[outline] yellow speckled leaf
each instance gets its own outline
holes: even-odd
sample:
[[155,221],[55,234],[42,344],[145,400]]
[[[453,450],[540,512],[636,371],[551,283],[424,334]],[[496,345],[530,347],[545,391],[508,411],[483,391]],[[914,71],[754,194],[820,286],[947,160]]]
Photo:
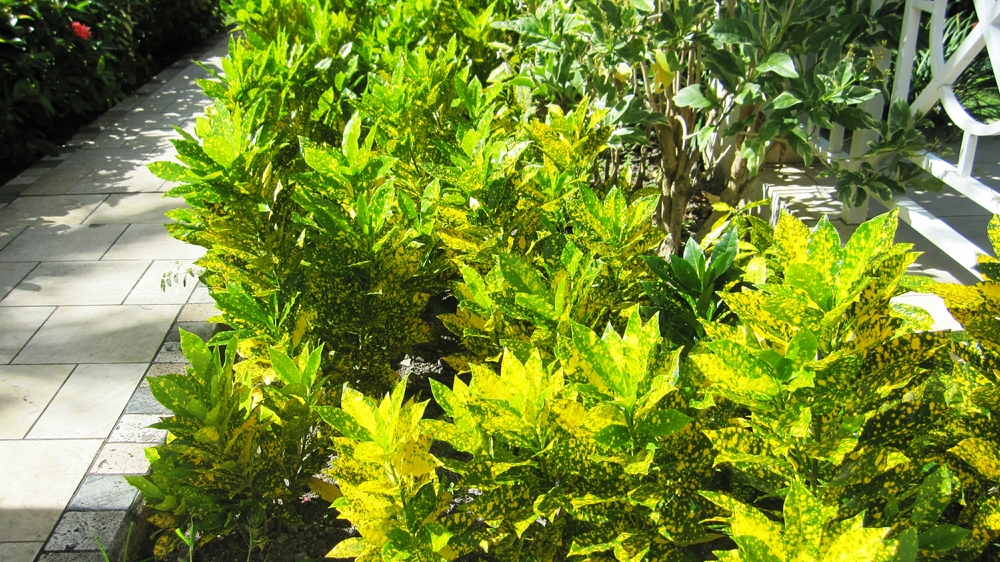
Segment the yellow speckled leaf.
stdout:
[[980,438],[970,438],[962,441],[957,445],[948,450],[966,462],[987,479],[995,481],[1000,479],[1000,454],[998,454],[997,445]]

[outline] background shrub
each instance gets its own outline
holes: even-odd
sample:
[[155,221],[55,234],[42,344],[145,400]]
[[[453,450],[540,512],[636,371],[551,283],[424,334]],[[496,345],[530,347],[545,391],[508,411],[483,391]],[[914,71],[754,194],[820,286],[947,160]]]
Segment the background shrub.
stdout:
[[[216,0],[136,0],[127,3],[108,1],[87,1],[72,3],[56,0],[0,0],[0,166],[20,166],[43,153],[55,151],[55,140],[122,99],[126,92],[140,84],[173,58],[202,41],[221,27],[221,13]],[[89,28],[89,33],[74,34],[73,22]]]

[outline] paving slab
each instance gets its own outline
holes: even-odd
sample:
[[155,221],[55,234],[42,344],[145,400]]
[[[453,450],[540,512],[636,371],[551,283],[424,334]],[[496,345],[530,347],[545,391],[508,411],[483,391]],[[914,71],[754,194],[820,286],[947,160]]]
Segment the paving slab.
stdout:
[[129,294],[124,304],[186,304],[196,287],[198,281],[185,273],[189,270],[196,270],[193,260],[157,260],[152,263]]
[[83,511],[77,512],[71,511],[64,514],[44,548],[47,551],[97,551],[99,544],[106,549],[112,549],[119,540],[122,524],[126,515],[126,511]]
[[102,260],[121,260],[142,259],[165,260],[194,260],[200,258],[205,252],[204,248],[185,243],[179,240],[167,236],[165,228],[162,224],[131,224],[104,256]]
[[143,474],[147,472],[150,464],[143,450],[150,445],[142,443],[108,443],[103,447],[95,460],[91,473],[96,474]]
[[161,224],[173,221],[165,216],[165,212],[186,206],[184,200],[179,198],[166,198],[160,193],[137,193],[135,194],[117,194],[111,195],[86,219],[85,224],[146,223]]
[[2,299],[37,265],[37,262],[20,262],[16,263],[6,264],[0,268],[0,299]]
[[145,444],[166,443],[166,431],[148,427],[162,420],[162,416],[154,414],[123,414],[108,439],[108,443],[141,443]]
[[44,224],[56,224],[77,225],[82,223],[107,197],[103,195],[53,195],[54,196],[19,197],[0,211],[0,231],[7,227],[26,226]]
[[22,195],[38,196],[41,195],[61,195],[66,194],[81,180],[91,171],[90,168],[82,168],[53,169],[47,172],[29,187],[22,192]]
[[37,554],[41,549],[44,543],[42,542],[11,542],[9,543],[0,543],[0,560],[7,562],[33,562]]
[[69,262],[44,262],[35,267],[0,303],[0,308],[7,306],[80,305],[100,305],[121,304],[150,266],[150,261],[73,261]]
[[73,365],[40,365],[22,366],[0,365],[0,439],[23,439],[67,379],[73,369]]
[[124,306],[71,306],[59,307],[15,358],[12,363],[19,364],[80,363],[148,363],[152,361],[162,341],[178,312],[180,307],[176,305]]
[[132,507],[138,495],[138,490],[130,485],[121,475],[98,475],[92,474],[85,477],[78,491],[68,506],[69,511],[125,511]]
[[46,541],[102,444],[102,439],[89,440],[28,441],[20,440],[0,441],[0,458],[5,459],[0,465],[0,542],[26,541]]
[[[104,438],[108,436],[142,378],[146,368],[145,364],[88,364],[77,366],[27,435],[28,439]],[[101,408],[93,408],[94,404],[101,404]]]
[[49,317],[55,309],[54,307],[0,307],[0,326],[4,326],[0,333],[0,364],[6,364],[10,362]]
[[99,260],[125,231],[125,225],[115,224],[94,224],[74,226],[58,224],[29,226],[0,251],[0,262]]

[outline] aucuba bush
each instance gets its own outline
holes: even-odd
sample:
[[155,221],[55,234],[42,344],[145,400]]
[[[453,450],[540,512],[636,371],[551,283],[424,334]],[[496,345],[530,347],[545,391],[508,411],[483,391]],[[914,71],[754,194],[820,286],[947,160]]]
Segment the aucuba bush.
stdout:
[[[261,445],[252,462],[224,449],[205,452],[203,466],[245,471],[269,465],[295,487],[216,488],[172,469],[198,448],[163,449],[146,494],[165,506],[157,516],[165,528],[203,517],[216,535],[264,510],[277,516],[311,482],[360,533],[333,548],[330,556],[372,560],[450,560],[482,554],[497,560],[969,560],[995,552],[1000,526],[994,459],[998,435],[994,280],[973,288],[939,288],[968,330],[957,335],[931,332],[927,313],[892,300],[904,291],[929,286],[905,275],[916,254],[894,242],[896,219],[891,213],[864,224],[844,243],[828,219],[811,229],[787,214],[771,226],[741,206],[715,205],[724,218],[679,256],[657,257],[665,236],[649,219],[673,214],[661,197],[701,149],[628,92],[649,85],[645,101],[674,100],[707,138],[719,132],[700,112],[725,101],[695,87],[667,94],[687,80],[663,46],[681,42],[689,58],[700,52],[747,112],[740,124],[778,143],[801,113],[842,122],[858,116],[836,105],[874,95],[865,76],[852,75],[865,56],[834,64],[840,50],[809,44],[821,60],[808,68],[790,62],[788,37],[764,50],[745,5],[709,28],[708,3],[679,3],[664,23],[673,33],[647,54],[641,42],[614,43],[655,21],[653,2],[565,3],[475,5],[460,1],[234,0],[224,8],[242,26],[219,75],[201,84],[216,103],[176,145],[178,161],[151,166],[190,207],[173,211],[172,235],[208,249],[199,266],[230,330],[208,344],[227,346],[222,370],[236,394],[262,397],[232,407],[232,419],[257,427],[252,441],[304,443],[300,450]],[[446,358],[460,373],[415,389],[392,369],[404,355],[456,344],[462,349]],[[781,4],[760,17],[788,14],[796,30],[813,30],[812,7]],[[210,433],[200,418],[169,428],[184,445]],[[198,508],[172,506],[170,490],[206,490]],[[767,142],[758,139],[741,151],[742,167],[763,156]],[[651,77],[616,64],[645,52]],[[836,12],[853,38],[869,19]],[[427,303],[444,295],[456,308],[434,318]],[[688,163],[658,162],[674,179],[650,171],[651,158],[688,158]],[[813,92],[809,83],[832,74],[843,79]],[[309,478],[321,471],[338,486],[332,491]],[[740,64],[759,64],[753,76],[736,76]],[[186,405],[164,396],[184,420]],[[652,150],[642,139],[678,146]],[[287,464],[298,453],[310,463]]]

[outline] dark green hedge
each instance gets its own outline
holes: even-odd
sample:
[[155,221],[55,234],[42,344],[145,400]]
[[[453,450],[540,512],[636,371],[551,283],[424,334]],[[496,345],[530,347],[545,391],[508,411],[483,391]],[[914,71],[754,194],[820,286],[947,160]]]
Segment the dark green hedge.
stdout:
[[52,139],[113,105],[172,59],[182,54],[221,28],[222,16],[217,0],[101,0],[72,3],[58,0],[0,0],[0,165],[16,166],[55,148]]

